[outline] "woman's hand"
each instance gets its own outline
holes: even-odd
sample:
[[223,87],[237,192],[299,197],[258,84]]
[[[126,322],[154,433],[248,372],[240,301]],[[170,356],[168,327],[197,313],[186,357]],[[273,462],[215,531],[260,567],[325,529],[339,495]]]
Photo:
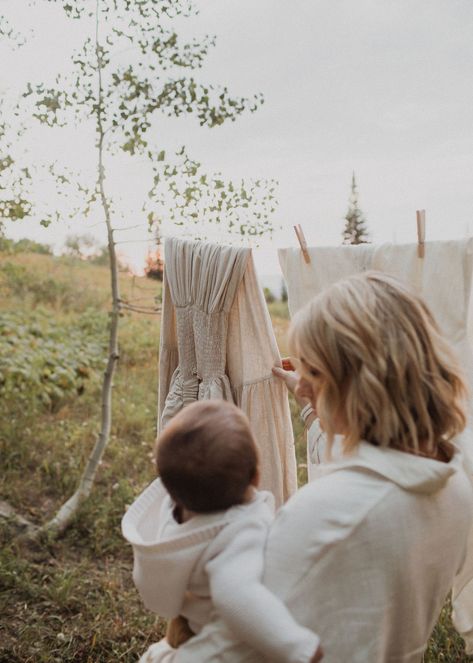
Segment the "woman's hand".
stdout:
[[295,394],[295,389],[297,385],[298,381],[298,374],[294,371],[286,370],[278,366],[274,366],[272,369],[273,374],[284,381],[290,393]]
[[[273,374],[277,377],[283,380],[290,393],[293,394],[298,405],[302,408],[310,404],[312,408],[308,413],[304,414],[303,420],[306,427],[309,428],[312,424],[316,417],[316,413],[311,400],[307,397],[300,395],[300,376],[295,370],[288,370],[279,366],[274,366],[272,369]],[[283,366],[292,366],[289,359],[283,359],[282,362]]]
[[278,366],[274,366],[272,369],[273,374],[277,377],[283,380],[286,386],[290,393],[294,395],[296,401],[301,408],[310,403],[310,399],[305,397],[301,397],[297,392],[296,388],[299,382],[299,375],[296,371],[292,370],[286,370]]

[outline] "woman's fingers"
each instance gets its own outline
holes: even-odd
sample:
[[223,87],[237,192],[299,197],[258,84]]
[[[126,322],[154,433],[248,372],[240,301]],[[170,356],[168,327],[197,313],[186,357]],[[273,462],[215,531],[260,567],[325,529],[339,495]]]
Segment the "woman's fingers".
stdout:
[[273,366],[272,369],[273,374],[285,380],[286,377],[288,372],[284,369],[279,366]]
[[282,358],[281,360],[282,368],[287,371],[295,371],[295,368],[290,359],[291,358]]
[[[310,394],[306,393],[300,393],[300,377],[298,373],[294,371],[284,369],[279,366],[274,366],[272,369],[273,374],[277,377],[283,380],[288,390],[294,395],[297,402],[300,407],[303,407],[311,402]],[[299,384],[299,388],[296,390]]]
[[277,377],[281,379],[285,382],[286,386],[291,393],[294,393],[295,388],[298,380],[297,375],[294,371],[288,371],[275,365],[272,369],[273,374]]

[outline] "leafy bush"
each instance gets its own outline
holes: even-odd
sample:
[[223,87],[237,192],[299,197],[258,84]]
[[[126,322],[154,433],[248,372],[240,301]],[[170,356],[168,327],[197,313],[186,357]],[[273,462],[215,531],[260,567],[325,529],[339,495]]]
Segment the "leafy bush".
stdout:
[[270,288],[264,286],[263,290],[265,299],[267,304],[271,304],[275,301],[275,297]]
[[46,255],[52,255],[52,249],[50,245],[37,242],[33,240],[25,238],[16,241],[12,239],[9,239],[4,237],[0,237],[0,252],[11,254],[26,253],[34,253]]
[[283,282],[281,290],[281,296],[280,298],[283,303],[288,301],[288,293],[287,288],[285,282]]
[[268,308],[274,324],[274,320],[277,319],[289,320],[290,316],[289,315],[289,311],[287,301],[275,301],[268,304]]
[[36,271],[28,269],[22,265],[7,261],[0,269],[1,284],[6,287],[11,296],[29,300],[33,307],[40,305],[48,305],[68,311],[80,311],[89,306],[99,305],[103,302],[85,287],[81,287],[73,280],[62,280],[49,275],[40,275]]
[[161,282],[163,281],[164,269],[164,261],[162,255],[160,247],[153,253],[149,253],[146,259],[145,272],[146,277],[157,280]]
[[[107,246],[102,246],[104,247],[100,247],[99,252],[86,258],[87,262],[94,265],[109,267],[110,260],[109,255],[109,251]],[[125,268],[125,266],[118,259],[119,268]]]
[[153,367],[157,375],[158,367],[157,369],[160,324],[155,316],[138,318],[127,314],[121,326],[120,335],[120,366],[140,366],[149,365]]
[[86,311],[79,321],[73,325],[61,324],[52,320],[46,312],[39,310],[33,313],[9,313],[0,315],[0,400],[9,401],[28,402],[54,410],[70,398],[82,393],[88,380],[96,376],[97,371],[103,367],[106,355],[105,346],[106,316],[93,311]]

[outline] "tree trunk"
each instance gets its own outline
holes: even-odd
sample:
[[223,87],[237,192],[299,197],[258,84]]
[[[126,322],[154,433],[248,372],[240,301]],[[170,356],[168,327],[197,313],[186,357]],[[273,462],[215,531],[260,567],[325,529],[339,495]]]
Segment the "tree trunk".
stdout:
[[101,429],[77,488],[73,495],[63,504],[53,518],[38,530],[37,534],[57,535],[67,527],[76,513],[81,503],[90,495],[98,467],[109,440],[112,420],[112,401],[113,377],[119,356],[118,351],[118,331],[120,311],[120,302],[117,258],[109,204],[105,192],[105,171],[103,163],[104,144],[103,109],[102,78],[102,69],[103,65],[99,41],[99,4],[100,0],[96,0],[96,46],[98,81],[98,102],[96,108],[98,163],[98,176],[97,183],[107,229],[110,266],[112,301],[107,365],[104,374],[102,386],[102,398]]

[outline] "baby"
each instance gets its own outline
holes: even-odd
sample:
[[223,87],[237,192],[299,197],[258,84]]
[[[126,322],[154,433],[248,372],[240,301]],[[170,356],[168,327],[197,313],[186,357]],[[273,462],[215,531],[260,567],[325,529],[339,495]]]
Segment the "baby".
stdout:
[[[276,663],[314,663],[322,658],[318,635],[296,623],[284,604],[262,584],[265,539],[273,516],[273,499],[270,493],[257,490],[258,478],[258,453],[246,416],[234,405],[220,401],[205,401],[189,405],[173,418],[159,438],[157,448],[157,465],[160,476],[134,502],[122,520],[122,532],[134,549],[134,581],[146,606],[161,616],[171,618],[180,615],[188,621],[191,635],[199,633],[216,613],[237,637],[261,653],[262,657]],[[143,663],[162,663],[173,660],[175,652],[167,638],[151,646],[141,659]],[[210,650],[204,660],[212,659]]]

